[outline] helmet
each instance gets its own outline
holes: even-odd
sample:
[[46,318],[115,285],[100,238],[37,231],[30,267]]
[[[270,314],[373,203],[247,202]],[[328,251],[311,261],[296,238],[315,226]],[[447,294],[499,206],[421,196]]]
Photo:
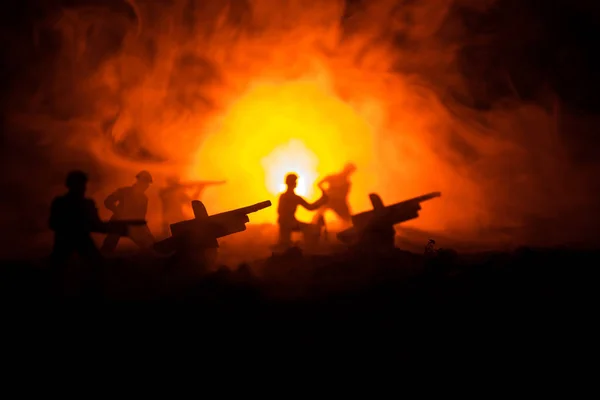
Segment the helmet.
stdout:
[[347,172],[352,172],[356,171],[357,168],[355,164],[350,162],[344,166],[344,170]]
[[295,173],[291,173],[287,175],[286,176],[285,181],[286,185],[289,185],[293,183],[296,183],[298,179],[298,177]]
[[66,178],[65,183],[66,187],[70,189],[80,187],[86,183],[87,183],[88,179],[87,174],[80,170],[76,170],[69,172]]
[[136,178],[141,181],[147,183],[152,183],[153,181],[151,174],[148,171],[144,170],[143,170],[136,175]]

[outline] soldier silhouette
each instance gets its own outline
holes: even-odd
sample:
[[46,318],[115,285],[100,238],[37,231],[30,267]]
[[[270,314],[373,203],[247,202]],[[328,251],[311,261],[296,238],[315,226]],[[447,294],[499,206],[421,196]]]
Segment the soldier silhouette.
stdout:
[[291,173],[286,176],[285,181],[288,189],[280,195],[278,205],[279,246],[290,246],[292,232],[297,231],[302,232],[306,239],[310,241],[317,240],[320,235],[321,225],[301,222],[297,220],[295,214],[299,205],[310,211],[316,210],[328,201],[328,197],[324,192],[321,198],[313,204],[308,203],[305,199],[295,193],[298,177],[296,174]]
[[[148,199],[145,193],[153,181],[151,174],[146,170],[139,172],[136,176],[136,183],[131,186],[119,188],[105,199],[104,204],[106,208],[114,213],[110,221],[131,220],[145,220],[148,206]],[[132,241],[141,248],[146,249],[150,248],[154,242],[154,238],[147,225],[130,228],[129,235]],[[114,234],[109,234],[105,239],[101,249],[104,252],[110,253],[115,250],[122,235]]]
[[[168,236],[170,233],[170,225],[177,222],[183,221],[186,217],[183,211],[184,207],[191,207],[191,200],[199,200],[202,193],[207,187],[212,186],[225,184],[227,181],[205,181],[183,182],[176,176],[172,176],[167,179],[167,185],[160,190],[159,195],[161,201],[162,209],[163,235]],[[194,192],[190,195],[188,191],[194,188]]]
[[112,232],[127,236],[128,226],[147,224],[144,220],[130,221],[124,221],[117,223],[105,222],[100,219],[97,208],[93,200],[85,197],[88,179],[87,175],[83,171],[75,170],[68,174],[65,182],[68,192],[64,195],[56,197],[51,204],[49,222],[49,227],[54,233],[54,242],[50,260],[53,272],[57,274],[54,278],[59,278],[66,263],[74,253],[88,263],[91,268],[91,281],[95,286],[103,259],[92,238],[90,233],[107,233]]
[[351,222],[351,210],[348,202],[348,198],[351,187],[350,176],[356,171],[356,167],[353,163],[348,163],[341,172],[327,176],[317,183],[318,187],[326,193],[329,199],[327,203],[320,207],[313,220],[314,223],[323,218],[324,213],[328,210],[332,210],[343,222]]
[[64,195],[57,197],[52,201],[49,222],[49,227],[54,233],[54,243],[50,261],[54,267],[60,267],[65,264],[75,252],[95,268],[99,266],[102,260],[101,255],[91,237],[91,232],[98,232],[103,233],[108,231],[108,225],[100,219],[94,200],[85,197],[86,188],[88,179],[84,172],[77,170],[69,173],[65,182],[68,192]]
[[424,255],[427,256],[432,256],[436,254],[435,245],[436,243],[434,239],[429,239],[429,240],[426,246],[425,247]]

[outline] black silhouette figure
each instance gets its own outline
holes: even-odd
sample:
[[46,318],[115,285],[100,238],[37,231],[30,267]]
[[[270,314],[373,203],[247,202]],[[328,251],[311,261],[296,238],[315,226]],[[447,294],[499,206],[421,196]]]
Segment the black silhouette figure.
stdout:
[[54,199],[51,205],[49,224],[50,229],[54,232],[54,243],[51,258],[52,265],[56,267],[63,266],[75,252],[92,266],[97,268],[101,264],[102,258],[90,234],[93,232],[106,233],[110,227],[100,219],[94,200],[85,197],[86,188],[88,179],[86,174],[81,171],[71,171],[66,178],[67,193]]
[[326,193],[329,199],[327,203],[319,208],[312,222],[315,223],[321,219],[327,210],[331,210],[343,221],[348,223],[351,222],[351,210],[348,201],[349,194],[351,189],[351,185],[350,176],[356,171],[356,167],[353,163],[348,163],[341,172],[327,176],[317,183],[318,187]]
[[[225,180],[217,181],[205,181],[183,182],[176,176],[172,176],[167,179],[167,185],[160,190],[159,195],[162,207],[162,234],[167,237],[170,233],[170,225],[185,219],[184,207],[188,207],[193,200],[199,200],[203,192],[207,187],[225,184]],[[194,189],[191,195],[189,193],[190,189]]]
[[324,191],[321,198],[313,204],[308,203],[305,199],[295,193],[298,177],[296,174],[291,173],[286,176],[285,181],[288,189],[280,195],[278,206],[279,246],[289,247],[291,244],[291,233],[297,231],[302,232],[309,245],[315,244],[318,240],[320,236],[322,226],[319,224],[306,223],[298,221],[295,215],[299,205],[310,211],[317,210],[328,201],[327,195]]
[[[153,181],[151,174],[147,171],[141,171],[136,176],[137,181],[133,186],[119,188],[105,199],[104,204],[106,208],[113,212],[112,221],[135,220],[145,220],[148,206],[148,198],[145,193]],[[129,236],[133,242],[137,244],[140,248],[147,249],[151,247],[155,240],[147,225],[142,226],[131,227],[129,231]],[[104,252],[109,253],[115,250],[122,235],[116,234],[109,234],[105,239],[101,249]]]
[[436,254],[435,245],[436,244],[435,240],[431,239],[430,238],[426,246],[425,247],[424,255],[429,257],[434,255]]
[[129,226],[141,226],[147,223],[143,220],[128,220],[113,222],[105,222],[100,219],[97,208],[93,200],[85,197],[88,179],[84,172],[77,170],[69,173],[66,179],[67,193],[54,199],[51,205],[49,224],[50,229],[54,232],[54,244],[51,256],[52,265],[58,266],[63,265],[75,252],[95,267],[102,262],[102,257],[91,237],[91,233],[113,233],[127,237]]

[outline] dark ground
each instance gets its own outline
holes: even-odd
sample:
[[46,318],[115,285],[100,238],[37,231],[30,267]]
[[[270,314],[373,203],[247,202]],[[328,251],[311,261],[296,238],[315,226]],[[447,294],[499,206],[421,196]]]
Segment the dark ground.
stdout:
[[273,357],[282,361],[305,359],[346,363],[359,358],[388,363],[406,360],[476,359],[494,364],[498,360],[550,364],[594,358],[597,353],[597,287],[600,252],[521,248],[515,252],[460,255],[447,251],[428,261],[423,256],[401,251],[385,256],[368,256],[349,253],[310,257],[292,253],[239,267],[234,272],[226,268],[204,275],[191,268],[183,268],[135,256],[112,259],[106,266],[102,279],[101,297],[89,296],[81,287],[81,270],[74,267],[69,271],[66,287],[70,297],[56,298],[50,290],[47,271],[41,262],[4,262],[0,279],[3,309],[4,334],[14,335],[14,343],[40,344],[40,338],[54,350],[63,349],[137,349],[148,356],[190,354],[227,351],[237,358],[248,352],[260,354],[261,359]]

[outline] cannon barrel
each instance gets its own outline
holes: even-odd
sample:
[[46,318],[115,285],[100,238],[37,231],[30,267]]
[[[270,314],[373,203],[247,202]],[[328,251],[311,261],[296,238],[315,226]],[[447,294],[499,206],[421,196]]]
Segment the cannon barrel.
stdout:
[[352,228],[339,232],[337,236],[339,240],[345,243],[349,243],[355,241],[369,232],[375,232],[390,228],[397,224],[418,218],[421,207],[420,203],[442,196],[440,192],[432,192],[427,194],[386,206],[384,206],[379,197],[375,193],[370,196],[374,208],[370,210],[352,216]]
[[352,222],[354,227],[359,230],[364,229],[369,225],[378,224],[393,225],[418,218],[418,213],[421,209],[420,203],[441,196],[440,192],[433,192],[425,195],[409,199],[404,201],[368,211],[352,216]]
[[241,215],[245,215],[257,212],[266,208],[270,207],[272,204],[270,200],[267,200],[256,204],[221,213],[212,215],[208,218],[234,214]]
[[179,222],[170,225],[172,236],[168,238],[156,243],[154,247],[159,251],[166,252],[175,251],[176,247],[180,243],[192,244],[199,248],[203,248],[218,247],[217,239],[222,237],[241,232],[246,230],[246,225],[249,221],[248,214],[260,211],[271,206],[271,201],[264,201],[253,205],[208,216],[205,207],[201,202],[196,200],[192,203],[196,217],[193,219]]

